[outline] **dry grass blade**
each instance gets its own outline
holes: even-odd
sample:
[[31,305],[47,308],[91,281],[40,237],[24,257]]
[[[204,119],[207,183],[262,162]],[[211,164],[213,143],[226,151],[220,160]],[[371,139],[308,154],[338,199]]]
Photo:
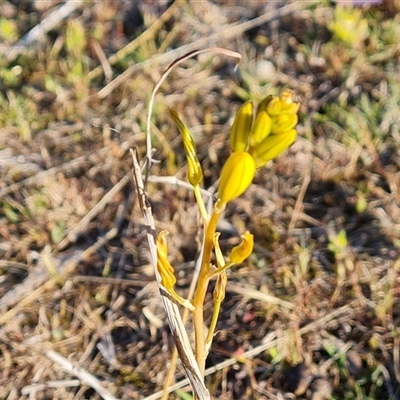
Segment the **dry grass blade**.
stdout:
[[172,70],[178,65],[188,59],[207,52],[224,55],[235,58],[240,60],[241,56],[239,53],[225,49],[216,47],[217,48],[209,48],[193,51],[188,53],[177,59],[173,61],[162,75],[160,79],[155,86],[151,94],[148,108],[148,112],[146,124],[146,135],[147,157],[148,162],[147,165],[147,172],[149,172],[151,165],[152,158],[151,155],[152,151],[151,134],[151,118],[154,106],[155,96],[157,92]]
[[66,18],[72,13],[83,5],[83,1],[79,0],[69,0],[63,5],[58,9],[51,14],[40,23],[31,30],[20,40],[11,47],[6,54],[9,61],[14,60],[17,56],[23,52],[26,47],[36,42],[48,32],[56,27],[62,20]]
[[72,379],[70,380],[65,380],[48,382],[45,384],[33,384],[22,388],[21,393],[23,395],[33,396],[35,393],[43,390],[47,388],[71,387],[78,386],[82,383],[79,379]]
[[103,399],[108,400],[118,400],[111,393],[102,386],[100,381],[91,374],[76,365],[72,363],[64,357],[52,350],[48,350],[45,354],[50,359],[54,362],[58,364],[64,369],[70,373],[76,376],[95,390]]
[[104,246],[111,240],[115,238],[119,232],[123,217],[123,212],[120,210],[115,222],[115,227],[111,229],[104,235],[98,238],[96,242],[85,250],[78,248],[71,248],[69,252],[65,252],[59,255],[50,254],[44,257],[47,261],[52,263],[52,269],[57,275],[49,278],[49,271],[42,259],[38,264],[38,268],[32,273],[21,283],[7,293],[0,300],[0,310],[15,305],[8,311],[0,316],[0,325],[3,325],[16,315],[19,311],[32,302],[38,299],[40,295],[56,286],[60,277],[64,279],[69,277],[79,264],[86,260]]
[[296,305],[286,301],[280,299],[274,296],[263,293],[257,290],[233,284],[227,285],[227,292],[238,294],[253,299],[258,300],[267,304],[273,304],[289,310],[292,310],[296,308]]
[[[322,329],[329,323],[344,317],[348,317],[353,314],[353,306],[356,306],[356,302],[337,309],[331,312],[318,320],[307,325],[300,329],[300,334],[304,335],[317,329]],[[262,344],[254,348],[243,353],[240,357],[243,359],[250,359],[273,347],[277,346],[279,344],[287,343],[291,338],[290,333],[278,338],[275,332],[270,332],[263,340]],[[205,374],[206,376],[211,375],[218,371],[238,363],[237,357],[232,357],[210,368],[206,369]],[[189,382],[186,378],[171,387],[170,390],[176,390],[185,387]],[[145,398],[144,400],[156,400],[162,397],[164,391],[161,391]]]
[[126,70],[109,84],[99,91],[98,96],[101,98],[105,98],[114,90],[127,80],[130,76],[144,67],[156,63],[169,62],[175,58],[183,56],[200,48],[207,46],[211,46],[223,40],[228,40],[238,36],[247,31],[269,21],[289,14],[297,10],[303,9],[319,2],[314,0],[305,2],[295,2],[273,11],[264,14],[252,20],[239,24],[236,22],[225,26],[216,32],[207,37],[199,39],[193,42],[172,50],[164,54],[159,54],[148,60],[140,64],[135,64]]
[[[195,393],[199,400],[209,400],[210,396],[208,391],[205,386],[191,347],[190,342],[177,305],[172,302],[168,297],[162,295],[163,304],[166,312],[169,325],[180,357],[187,376]],[[149,245],[151,258],[157,280],[161,293],[163,293],[160,277],[157,268],[157,251],[155,241],[155,225],[148,199],[145,193],[142,175],[137,155],[132,149],[131,151],[133,162],[133,172],[139,200],[140,207],[144,217],[147,230],[147,238]]]
[[39,172],[33,176],[27,178],[15,183],[8,185],[0,190],[0,199],[14,192],[21,191],[21,188],[33,186],[40,186],[44,180],[50,177],[54,177],[57,173],[64,173],[69,176],[72,176],[79,173],[82,168],[86,168],[90,165],[94,165],[98,163],[102,157],[103,157],[109,152],[109,148],[102,148],[89,156],[89,157],[85,155],[64,163],[61,165],[45,170]]
[[[175,301],[157,285],[149,252],[144,219],[137,202],[127,150],[136,147],[156,229],[169,230],[167,259],[175,271],[176,293],[191,302],[201,266],[202,235],[193,190],[186,176],[188,170],[181,136],[170,124],[168,106],[179,112],[192,133],[205,178],[201,197],[213,206],[220,170],[230,153],[226,145],[234,110],[286,88],[294,90],[300,103],[298,139],[284,155],[258,171],[251,188],[228,207],[218,227],[222,253],[239,244],[239,234],[248,229],[255,237],[253,256],[231,273],[202,380],[214,399],[397,399],[400,392],[400,226],[399,125],[400,79],[396,79],[399,68],[400,2],[386,1],[347,2],[287,1],[251,2],[229,1],[137,1],[7,0],[0,4],[0,399],[102,399],[94,389],[45,355],[50,348],[96,378],[117,399],[148,399],[170,399],[192,398],[194,393],[182,367],[174,370],[173,342],[162,301]],[[222,47],[243,55],[235,70],[236,59],[206,53],[181,63],[169,74],[155,96],[151,124],[151,145],[146,149],[146,121],[151,90],[169,66],[208,47]],[[196,347],[188,345],[181,319],[192,342],[193,328],[189,310],[175,303],[166,307],[183,357]],[[204,302],[204,328],[213,320],[213,279]],[[185,362],[194,385],[201,385],[191,356]],[[149,176],[145,175],[147,150],[154,157]],[[154,231],[148,232],[154,254]],[[6,58],[12,51],[19,56],[10,61]]]
[[[186,0],[177,0],[165,11],[163,15],[158,18],[155,22],[138,37],[114,55],[113,55],[103,62],[102,65],[97,67],[91,71],[88,76],[89,80],[93,80],[101,74],[103,69],[106,76],[107,75],[105,70],[104,65],[113,65],[131,53],[141,45],[154,36],[155,32],[159,30],[163,25],[167,21],[171,18],[180,7],[182,7]],[[118,76],[115,81],[119,80]]]
[[68,246],[70,243],[75,242],[80,233],[86,229],[90,221],[98,215],[111,200],[113,198],[124,188],[129,181],[130,178],[128,174],[127,174],[103,197],[99,203],[88,212],[85,216],[67,235],[57,246],[57,251],[61,250]]

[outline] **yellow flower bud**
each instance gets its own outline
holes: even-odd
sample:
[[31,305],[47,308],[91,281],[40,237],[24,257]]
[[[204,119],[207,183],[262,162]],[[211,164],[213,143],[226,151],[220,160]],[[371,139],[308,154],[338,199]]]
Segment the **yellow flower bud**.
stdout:
[[277,134],[272,134],[265,139],[264,141],[254,148],[252,154],[255,160],[257,168],[263,166],[269,161],[275,158],[290,146],[295,140],[298,132],[294,129],[291,130]]
[[242,241],[239,245],[234,247],[231,251],[229,257],[232,262],[236,264],[240,264],[250,256],[253,250],[254,241],[254,237],[250,232],[246,231],[241,237]]
[[271,129],[273,121],[266,111],[261,110],[257,113],[250,135],[250,147],[253,147],[264,140],[271,132]]
[[253,102],[247,102],[240,107],[236,113],[235,117],[230,133],[230,147],[233,152],[242,151],[246,151],[248,144],[248,139],[253,121]]
[[293,129],[296,125],[298,121],[298,117],[297,114],[280,114],[282,115],[274,116],[272,124],[271,133],[276,134],[278,134]]
[[256,168],[255,162],[253,158],[249,153],[243,151],[241,152],[236,152],[232,153],[225,163],[222,169],[218,193],[219,198],[222,205],[227,203],[233,200],[245,192],[250,185],[254,177]]
[[160,275],[162,284],[167,290],[173,288],[176,282],[176,279],[174,275],[174,270],[167,258],[167,254],[168,252],[166,239],[165,237],[168,233],[168,231],[164,230],[160,232],[157,238],[157,247],[158,267],[158,271]]
[[257,110],[257,114],[261,111],[266,111],[266,108],[268,104],[273,98],[273,96],[271,95],[269,95],[263,99],[258,105]]
[[164,230],[159,233],[156,243],[157,247],[157,257],[158,259],[157,268],[161,278],[161,283],[169,295],[174,300],[178,303],[192,311],[196,310],[192,303],[188,300],[183,298],[176,292],[174,288],[176,281],[174,274],[174,270],[172,266],[169,262],[167,258],[168,250],[167,245],[166,238],[165,238],[169,231]]
[[178,113],[173,109],[168,109],[170,115],[177,127],[182,137],[184,147],[188,164],[188,179],[192,186],[197,186],[202,182],[203,178],[203,174],[201,166],[199,161],[197,157],[195,144],[193,139],[188,129],[184,123],[181,119]]
[[225,262],[221,249],[220,250],[219,239],[220,233],[218,232],[214,234],[213,239],[214,248],[217,267],[219,269],[223,268],[225,266]]
[[293,104],[286,105],[282,107],[281,113],[284,114],[297,114],[299,110],[300,106],[300,103],[291,103]]
[[294,102],[294,92],[288,89],[286,89],[280,94],[281,109],[280,113],[283,114],[297,114],[298,110],[299,110],[300,104]]
[[281,93],[279,97],[282,103],[282,106],[285,107],[285,105],[289,105],[293,103],[294,101],[294,93],[292,90],[288,89],[284,89]]
[[280,99],[276,97],[274,97],[267,103],[266,108],[266,110],[271,117],[275,116],[280,114],[282,108],[282,104]]

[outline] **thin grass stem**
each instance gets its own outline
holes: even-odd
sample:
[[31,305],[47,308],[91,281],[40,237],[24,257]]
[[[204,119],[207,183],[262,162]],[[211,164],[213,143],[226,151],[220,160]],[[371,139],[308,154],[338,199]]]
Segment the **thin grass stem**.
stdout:
[[214,334],[218,320],[220,309],[220,308],[222,301],[216,300],[215,299],[214,303],[212,319],[209,328],[205,342],[206,354],[209,350],[211,346]]
[[201,216],[205,227],[207,225],[210,218],[206,210],[205,206],[201,192],[200,186],[198,184],[197,186],[193,186],[194,193],[199,210]]

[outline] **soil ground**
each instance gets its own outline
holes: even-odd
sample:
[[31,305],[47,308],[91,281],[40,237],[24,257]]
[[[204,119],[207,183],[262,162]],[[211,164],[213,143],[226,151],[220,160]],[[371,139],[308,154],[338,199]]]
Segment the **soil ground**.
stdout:
[[[177,291],[184,297],[191,281],[202,232],[193,192],[186,185],[187,167],[181,139],[168,116],[167,107],[175,107],[192,131],[205,176],[204,187],[214,193],[222,165],[229,155],[228,134],[234,115],[240,104],[291,88],[301,103],[297,140],[286,152],[258,171],[250,190],[229,205],[219,226],[221,247],[226,255],[246,229],[255,235],[254,253],[244,264],[229,271],[227,293],[206,367],[214,367],[205,379],[213,399],[400,399],[400,171],[400,18],[398,1],[344,2],[316,1],[157,1],[4,1],[0,1],[0,399],[87,399],[110,398],[96,386],[96,381],[116,399],[155,399],[163,387],[173,346],[149,256],[145,225],[137,201],[129,149],[136,146],[142,161],[146,152],[145,124],[151,90],[170,63],[192,50],[216,46],[241,53],[240,63],[221,54],[202,54],[175,67],[156,96],[152,122],[153,164],[147,190],[158,230],[168,229],[169,258],[178,278]],[[170,399],[191,399],[188,384],[171,394]],[[206,323],[212,318],[212,289],[206,299]],[[177,383],[186,378],[179,365],[175,377]]]

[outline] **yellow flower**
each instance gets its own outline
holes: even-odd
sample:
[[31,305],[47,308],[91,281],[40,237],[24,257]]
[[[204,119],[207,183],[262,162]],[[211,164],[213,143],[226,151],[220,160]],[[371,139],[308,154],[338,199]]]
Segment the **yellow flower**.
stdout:
[[266,110],[271,117],[275,116],[280,114],[282,106],[281,99],[276,97],[274,97],[268,102],[266,106]]
[[197,157],[195,144],[193,139],[188,129],[182,120],[179,115],[175,110],[170,108],[168,110],[170,115],[177,127],[181,135],[185,151],[188,164],[188,179],[192,186],[198,186],[202,182],[203,178],[203,174],[201,166],[199,161]]
[[221,249],[220,250],[219,239],[220,233],[218,232],[216,233],[215,233],[213,237],[213,241],[215,252],[216,262],[218,270],[219,269],[223,268],[225,266],[225,262]]
[[252,253],[253,251],[254,241],[254,237],[250,232],[246,231],[241,237],[242,241],[239,245],[234,247],[231,251],[229,257],[232,262],[236,264],[240,264],[244,262]]
[[162,285],[168,290],[173,289],[176,282],[176,279],[174,275],[174,270],[167,258],[168,249],[167,247],[166,236],[168,233],[168,231],[164,230],[157,236],[157,248],[158,266],[158,270],[160,274],[161,280]]
[[280,96],[281,108],[281,112],[284,113],[297,114],[298,111],[301,104],[294,102],[294,92],[288,89],[284,89],[286,90],[283,90]]
[[272,134],[277,134],[288,131],[292,129],[296,126],[298,121],[298,117],[297,114],[282,114],[277,116],[273,120],[271,131]]
[[257,114],[255,119],[254,124],[250,133],[250,147],[255,147],[265,139],[271,132],[273,121],[269,114],[264,110],[260,110]]
[[[257,112],[256,120],[252,129],[249,141],[250,145],[248,152],[254,157],[257,169],[264,165],[269,161],[276,157],[289,147],[294,141],[298,132],[294,129],[298,121],[297,113],[299,109],[299,104],[294,102],[294,95],[292,91],[288,90],[284,90],[279,97],[268,97],[261,102]],[[266,121],[257,125],[257,119]]]
[[246,151],[248,146],[248,140],[250,131],[253,121],[253,102],[247,102],[239,108],[237,112],[231,129],[230,136],[230,147],[233,152],[242,151]]
[[231,251],[229,257],[229,261],[225,263],[225,261],[219,245],[218,239],[220,234],[218,233],[214,235],[213,240],[215,252],[217,268],[210,271],[209,276],[210,278],[217,277],[222,274],[224,274],[226,270],[236,264],[240,264],[244,262],[252,253],[254,244],[254,236],[247,231],[241,236],[242,241],[239,245],[234,247]]
[[256,166],[254,158],[248,153],[244,151],[232,153],[225,163],[222,169],[220,182],[218,191],[218,195],[222,206],[240,196],[250,186],[255,174]]
[[174,274],[174,270],[172,266],[169,262],[167,258],[168,251],[166,239],[166,235],[168,234],[168,231],[164,230],[159,233],[156,243],[157,247],[157,268],[161,278],[161,283],[171,298],[178,303],[192,311],[196,309],[191,302],[183,298],[176,292],[174,288],[176,281]]
[[253,156],[255,160],[257,168],[263,166],[270,160],[276,157],[295,141],[297,133],[295,127],[298,121],[298,117],[299,103],[294,102],[294,95],[292,91],[288,90],[284,90],[279,97],[267,96],[259,104],[254,118],[253,116],[254,112],[252,102],[245,103],[238,111],[231,130],[230,139],[230,146],[233,152],[246,152]]
[[297,135],[297,132],[294,128],[289,131],[284,132],[277,134],[273,134],[267,137],[264,141],[254,148],[252,155],[255,159],[256,167],[258,168],[264,165],[269,161],[275,158],[290,146],[295,140]]

